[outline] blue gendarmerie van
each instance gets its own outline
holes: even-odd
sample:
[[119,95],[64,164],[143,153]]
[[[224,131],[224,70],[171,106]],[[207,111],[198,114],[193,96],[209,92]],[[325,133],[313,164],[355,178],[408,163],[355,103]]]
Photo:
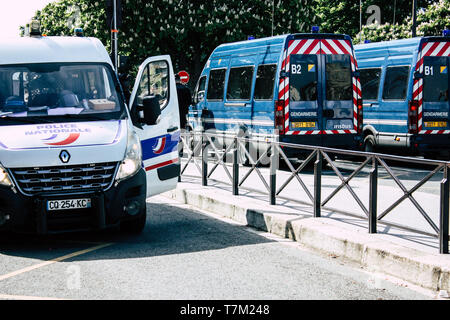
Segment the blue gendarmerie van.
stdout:
[[423,155],[424,157],[449,159],[450,141],[449,101],[448,97],[449,79],[448,75],[450,50],[450,38],[447,31],[442,37],[420,37],[382,42],[355,45],[355,51],[360,70],[364,111],[364,142],[365,150],[370,151],[375,149],[405,154]]
[[[315,33],[313,28],[313,33],[305,34],[291,34],[224,44],[217,47],[210,56],[199,78],[193,97],[194,102],[189,111],[188,130],[211,131],[223,136],[224,145],[228,138],[240,133],[248,137],[269,141],[276,135],[279,141],[298,144],[325,146],[348,149],[354,149],[362,145],[362,139],[359,133],[362,129],[362,105],[359,78],[351,39],[348,35]],[[291,153],[292,158],[298,156]]]

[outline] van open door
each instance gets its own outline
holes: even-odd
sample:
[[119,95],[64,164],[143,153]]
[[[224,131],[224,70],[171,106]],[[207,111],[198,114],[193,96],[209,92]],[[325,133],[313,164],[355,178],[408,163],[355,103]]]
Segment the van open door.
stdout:
[[180,125],[177,94],[174,73],[170,57],[169,55],[151,57],[145,60],[139,68],[134,87],[131,94],[129,106],[134,128],[141,141],[143,166],[147,176],[147,196],[151,196],[176,188],[180,171],[178,148],[180,137]]

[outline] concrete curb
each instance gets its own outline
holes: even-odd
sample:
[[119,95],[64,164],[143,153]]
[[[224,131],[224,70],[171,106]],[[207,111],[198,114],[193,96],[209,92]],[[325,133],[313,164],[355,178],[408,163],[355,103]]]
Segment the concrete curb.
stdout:
[[313,218],[309,215],[300,215],[284,214],[280,212],[272,213],[262,207],[245,205],[245,200],[229,194],[225,197],[215,193],[214,197],[202,191],[210,189],[208,187],[198,188],[191,190],[179,186],[175,189],[164,194],[164,195],[177,201],[186,204],[211,212],[261,230],[294,240],[308,247],[331,255],[342,256],[358,263],[368,271],[383,273],[428,289],[437,291],[442,290],[450,291],[450,259],[449,255],[432,254],[415,249],[402,246],[386,240],[386,235],[380,234],[370,234],[353,229],[342,222],[328,218]]

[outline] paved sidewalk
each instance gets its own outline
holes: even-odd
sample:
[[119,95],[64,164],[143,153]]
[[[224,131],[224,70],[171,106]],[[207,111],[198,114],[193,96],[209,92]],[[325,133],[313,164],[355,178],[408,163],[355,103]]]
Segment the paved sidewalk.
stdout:
[[230,218],[246,225],[291,239],[311,248],[333,255],[345,257],[356,262],[369,271],[384,273],[431,290],[445,290],[450,292],[450,255],[439,255],[439,243],[436,237],[411,232],[385,225],[379,222],[377,234],[368,234],[367,219],[345,215],[322,209],[322,218],[314,218],[312,214],[312,207],[278,199],[275,206],[270,206],[266,195],[240,189],[240,196],[232,196],[231,186],[209,180],[207,187],[202,187],[200,178],[183,176],[181,181],[175,190],[163,194],[180,202]]

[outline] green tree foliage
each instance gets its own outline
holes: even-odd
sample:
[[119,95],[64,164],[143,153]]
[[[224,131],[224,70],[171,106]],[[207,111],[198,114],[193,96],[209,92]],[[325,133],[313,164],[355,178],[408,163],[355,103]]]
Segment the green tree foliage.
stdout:
[[[450,27],[450,0],[441,0],[437,1],[427,1],[428,6],[424,8],[419,8],[417,15],[417,19],[416,36],[436,36],[441,35],[443,30]],[[397,39],[408,38],[412,36],[412,25],[411,12],[402,22],[401,24],[396,23],[396,24],[385,23],[380,25],[369,25],[363,26],[361,33],[356,35],[354,39],[355,43],[363,42],[365,40],[369,40],[373,42],[380,41],[384,41]]]
[[[184,69],[189,72],[192,80],[189,85],[194,86],[204,64],[215,47],[223,43],[244,40],[250,35],[258,38],[296,32],[309,32],[312,25],[319,25],[322,32],[350,34],[358,43],[360,26],[360,14],[359,1],[329,0],[162,0],[155,1],[134,0],[122,0],[123,12],[123,21],[119,34],[119,48],[120,54],[128,55],[131,68],[135,71],[140,62],[150,55],[170,54],[176,71]],[[82,27],[86,35],[99,38],[110,51],[111,40],[110,28],[106,22],[106,0],[61,0],[49,4],[34,16],[41,21],[44,34],[50,35],[73,35],[73,27]],[[411,33],[411,17],[412,1],[394,0],[362,0],[362,27],[361,39],[375,41],[409,37]],[[440,34],[441,30],[448,25],[450,0],[418,0],[418,35]],[[381,9],[381,26],[364,26],[371,13],[365,13],[370,5],[378,5]]]
[[417,30],[418,35],[423,35],[427,36],[436,35],[441,35],[443,29],[450,29],[450,0],[440,0],[439,2],[431,4],[426,10],[420,10],[417,17],[417,21],[418,25]]
[[[190,85],[194,85],[207,59],[215,47],[222,43],[245,40],[251,35],[257,38],[292,32],[303,32],[308,31],[315,18],[313,7],[314,0],[249,0],[245,1],[215,0],[163,0],[155,1],[133,0],[122,0],[123,12],[123,21],[119,34],[119,48],[120,54],[128,55],[130,64],[135,69],[146,57],[161,54],[170,54],[176,70],[184,69],[190,73],[193,80]],[[98,37],[109,49],[111,44],[109,29],[106,23],[106,1],[94,0],[63,0],[49,4],[34,16],[41,21],[43,32],[49,35],[72,35],[73,31],[66,23],[76,15],[75,5],[79,8],[80,18],[75,26],[84,28],[86,36]]]
[[[353,37],[360,31],[360,25],[365,26],[368,19],[373,13],[367,12],[369,7],[375,5],[380,8],[380,24],[385,25],[398,24],[402,24],[406,19],[410,19],[412,11],[412,0],[407,1],[403,0],[361,0],[361,18],[360,15],[360,1],[355,0],[351,1],[337,0],[317,0],[314,10],[318,18],[318,23],[321,27],[321,32],[340,33],[347,34]],[[432,4],[440,1],[437,0],[417,0],[418,12]],[[389,28],[385,27],[381,29],[385,31]]]
[[[100,22],[106,19],[106,11],[102,1],[76,0],[61,0],[50,3],[42,10],[36,12],[35,16],[30,19],[36,19],[40,21],[43,34],[51,36],[56,35],[58,36],[73,35],[74,32],[73,27],[82,27],[86,34],[97,37],[104,42],[109,38],[108,28]],[[21,27],[22,36],[25,32],[25,27]]]

